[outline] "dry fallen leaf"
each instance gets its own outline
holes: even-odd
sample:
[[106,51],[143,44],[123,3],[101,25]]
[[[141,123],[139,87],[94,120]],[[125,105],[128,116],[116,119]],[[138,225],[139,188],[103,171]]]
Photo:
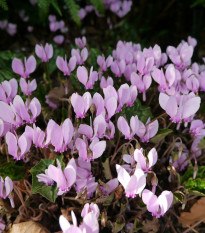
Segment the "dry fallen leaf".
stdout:
[[9,233],[29,233],[27,232],[32,233],[47,233],[51,232],[49,231],[41,225],[38,223],[31,221],[26,221],[28,222],[17,223],[19,224],[14,224],[10,230],[9,229]]
[[159,222],[157,218],[153,218],[153,220],[147,220],[143,221],[143,226],[142,231],[145,232],[154,233],[158,232],[159,228],[160,227]]
[[203,197],[197,201],[190,209],[190,212],[181,212],[181,214],[179,218],[179,223],[181,223],[183,227],[186,227],[192,225],[201,220],[204,218],[205,218],[205,197]]

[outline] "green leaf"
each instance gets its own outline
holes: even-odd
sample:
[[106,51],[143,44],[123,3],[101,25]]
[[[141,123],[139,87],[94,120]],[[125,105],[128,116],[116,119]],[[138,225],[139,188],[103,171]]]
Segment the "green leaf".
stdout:
[[182,193],[176,192],[175,191],[174,196],[178,202],[183,203],[184,199],[184,195],[180,194]]
[[205,138],[202,138],[198,144],[197,147],[200,149],[204,149],[205,147]]
[[139,99],[136,99],[134,106],[130,107],[124,106],[123,107],[121,112],[117,114],[118,118],[120,116],[125,116],[129,123],[131,117],[137,115],[139,119],[140,120],[145,124],[147,122],[148,118],[150,118],[152,117],[152,113],[151,112],[150,107],[142,105]]
[[80,6],[73,0],[64,0],[64,1],[67,6],[69,10],[69,12],[73,20],[74,22],[75,20],[75,23],[79,26],[81,25],[81,21],[79,15],[78,15],[80,8]]
[[0,6],[3,10],[7,11],[8,10],[8,6],[6,0],[0,0]]
[[95,71],[98,67],[97,61],[97,57],[102,54],[98,49],[92,48],[90,49],[90,53],[88,61],[91,66],[93,66],[93,68]]
[[4,165],[0,166],[0,176],[4,178],[4,180],[6,176],[9,176],[13,181],[17,181],[21,179],[24,179],[25,177],[25,168],[24,166],[20,166],[16,165],[14,161],[10,161],[12,162],[5,163]]
[[35,166],[30,170],[30,172],[32,175],[32,193],[34,194],[38,193],[42,195],[44,197],[50,201],[54,203],[56,199],[58,191],[56,184],[51,186],[47,186],[43,183],[38,181],[37,175],[43,173],[45,173],[45,169],[47,169],[49,165],[54,163],[56,161],[49,159],[41,159],[41,161]]
[[105,177],[107,180],[113,179],[112,178],[110,167],[109,158],[106,158],[105,162],[102,163],[103,168]]
[[201,179],[203,178],[197,178],[195,179],[191,178],[186,182],[184,183],[186,184],[184,184],[187,190],[188,189],[190,191],[196,191],[200,193],[205,194],[205,178]]
[[104,10],[105,12],[103,1],[101,0],[90,0],[90,1],[92,4],[97,10],[100,14],[104,15]]
[[154,143],[158,143],[162,140],[169,134],[173,132],[171,129],[159,129],[159,130],[156,136],[153,137],[150,141],[150,142]]
[[110,206],[110,205],[112,202],[114,198],[114,192],[112,192],[108,197],[104,197],[96,199],[96,203],[102,203],[104,207],[105,206]]
[[[189,169],[188,169],[182,177],[181,180],[182,184],[187,181],[188,181],[188,179],[193,177],[194,169],[195,168],[191,168]],[[198,169],[196,178],[205,178],[205,166],[198,166]]]
[[123,228],[125,225],[125,223],[119,223],[121,222],[117,219],[114,225],[114,227],[113,232],[116,233],[120,232]]
[[62,16],[62,13],[59,7],[57,0],[51,0],[51,2],[52,6],[53,6],[60,16]]

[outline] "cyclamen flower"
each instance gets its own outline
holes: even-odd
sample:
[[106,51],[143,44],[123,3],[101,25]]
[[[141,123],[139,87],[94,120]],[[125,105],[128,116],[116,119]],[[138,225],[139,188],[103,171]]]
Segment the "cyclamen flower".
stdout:
[[109,181],[100,187],[101,191],[102,192],[104,196],[108,196],[112,191],[118,187],[119,183],[117,178],[116,178],[109,180]]
[[170,59],[180,70],[184,70],[184,68],[185,68],[190,64],[192,55],[193,55],[193,48],[190,44],[189,46],[188,43],[184,42],[185,43],[180,43],[178,47],[176,48],[172,46],[168,46],[166,51]]
[[53,56],[53,46],[50,44],[46,43],[45,48],[41,45],[36,45],[35,48],[35,52],[38,57],[43,61],[41,62],[48,62]]
[[128,84],[122,84],[118,90],[118,99],[119,105],[117,109],[117,111],[121,111],[122,108],[125,103],[128,106],[133,106],[134,103],[136,99],[138,93],[137,90],[136,86],[130,86],[130,88]]
[[97,62],[100,67],[101,71],[105,71],[112,65],[113,61],[113,57],[109,55],[105,61],[105,58],[103,54],[102,56],[98,56],[97,58]]
[[154,148],[152,148],[149,152],[147,156],[147,159],[143,154],[143,149],[136,149],[134,152],[134,158],[137,163],[137,167],[142,169],[144,171],[148,171],[150,170],[152,166],[154,166],[157,161],[158,156],[157,153],[156,149]]
[[170,120],[176,123],[180,123],[182,120],[186,120],[186,118],[188,118],[193,115],[197,112],[200,106],[201,100],[201,98],[194,95],[194,93],[191,93],[187,95],[183,95],[178,97],[174,96],[169,97],[169,96],[163,93],[160,93],[159,98],[159,103],[161,107],[165,110],[167,114],[171,117]]
[[34,72],[34,71],[36,68],[36,60],[34,56],[33,55],[28,58],[29,59],[24,58],[24,65],[23,63],[20,59],[16,58],[13,59],[12,64],[12,68],[14,72],[18,74],[23,78],[29,78],[29,75]]
[[45,145],[46,146],[51,143],[55,148],[55,151],[58,152],[62,152],[66,150],[68,145],[71,141],[73,136],[74,130],[73,125],[70,119],[68,117],[63,123],[60,127],[56,122],[51,119],[49,121],[47,127],[47,135]]
[[99,226],[97,218],[93,212],[90,212],[84,216],[82,224],[78,227],[77,224],[77,220],[75,215],[73,211],[71,211],[71,213],[73,225],[71,225],[63,215],[60,216],[59,221],[61,228],[63,232],[64,233],[99,233]]
[[27,125],[25,128],[25,133],[27,137],[31,140],[36,147],[38,147],[43,148],[45,145],[45,132],[43,131],[38,127],[37,128],[35,124],[33,124],[33,128]]
[[84,207],[81,213],[81,217],[85,217],[87,214],[91,212],[92,213],[96,216],[97,220],[99,216],[99,209],[97,204],[91,203],[92,204],[86,203],[84,206]]
[[16,79],[12,78],[14,79],[12,79],[8,81],[7,80],[3,81],[0,85],[0,100],[4,102],[9,104],[13,99],[16,95],[17,94],[18,84],[16,80]]
[[77,70],[77,77],[80,82],[85,86],[85,89],[92,89],[94,84],[98,79],[98,73],[95,71],[93,71],[93,67],[91,67],[90,72],[90,74],[88,78],[88,73],[87,69],[83,66],[79,66]]
[[117,177],[119,181],[123,186],[125,190],[125,195],[128,197],[132,197],[133,199],[136,195],[141,193],[145,187],[146,185],[146,176],[142,170],[140,169],[136,169],[133,175],[130,176],[128,172],[121,166],[117,164],[116,167],[118,177]]
[[18,160],[23,159],[25,154],[30,150],[31,145],[31,141],[24,132],[19,138],[17,136],[10,132],[7,132],[6,137],[6,141],[8,148],[8,153],[14,157],[14,159]]
[[86,43],[86,37],[83,36],[82,38],[75,38],[75,43],[79,48],[83,49],[85,47]]
[[126,64],[124,60],[118,61],[115,60],[111,65],[111,70],[116,76],[117,77],[121,77],[125,70],[126,66]]
[[64,74],[65,75],[70,75],[73,70],[75,69],[76,65],[76,58],[72,56],[69,60],[68,64],[67,61],[66,55],[65,57],[65,61],[62,57],[58,56],[56,62],[56,64],[59,70],[61,70]]
[[51,179],[48,173],[48,169],[46,169],[45,172],[45,174],[38,174],[36,177],[38,178],[38,182],[42,182],[43,183],[47,186],[49,186],[53,185],[54,181],[52,178]]
[[132,116],[130,119],[130,128],[125,118],[122,116],[119,117],[117,123],[118,129],[125,135],[125,139],[132,139],[137,132],[139,128],[139,122],[137,114],[136,116]]
[[167,68],[165,74],[165,76],[162,69],[160,70],[157,68],[154,69],[152,73],[152,76],[155,81],[160,85],[159,87],[159,91],[163,91],[167,89],[170,89],[174,82],[176,78],[175,71],[175,69],[173,65],[171,63]]
[[110,77],[109,76],[106,80],[104,76],[103,75],[100,81],[100,85],[101,89],[106,88],[110,85],[113,86],[114,82],[112,78]]
[[146,189],[145,189],[142,194],[142,198],[143,202],[147,205],[147,210],[152,213],[152,216],[154,216],[157,218],[158,218],[164,215],[171,206],[171,205],[173,201],[173,196],[172,192],[168,191],[163,191],[158,197],[153,193],[150,191]]
[[95,159],[99,158],[104,152],[106,148],[106,141],[99,141],[99,139],[98,138],[94,138],[91,143],[88,149],[88,144],[86,138],[84,138],[84,140],[80,138],[77,138],[75,142],[75,146],[79,153],[79,156],[83,158],[86,161],[93,161]]
[[3,137],[9,130],[10,132],[11,126],[12,125],[7,122],[4,122],[1,118],[0,121],[0,141],[2,136]]
[[72,49],[71,51],[71,55],[74,57],[76,57],[76,61],[78,65],[80,65],[85,64],[83,63],[87,60],[88,56],[88,52],[87,48],[83,48],[81,51],[78,49]]
[[191,123],[190,128],[190,132],[193,136],[197,137],[198,136],[204,136],[205,134],[205,128],[204,130],[205,125],[202,120],[193,120]]
[[30,82],[28,79],[28,84],[24,78],[21,78],[20,81],[20,85],[22,92],[26,95],[31,95],[33,91],[35,91],[37,87],[36,79],[34,79]]
[[91,166],[91,165],[90,161],[85,161],[82,157],[78,157],[78,159],[76,159],[77,171],[77,176],[75,184],[75,188],[77,193],[79,192],[82,193],[86,192],[87,193],[87,197],[88,199],[92,197],[93,193],[95,192],[98,185],[97,181],[96,183],[94,177],[92,177]]
[[57,183],[57,187],[59,188],[58,195],[62,195],[64,193],[68,192],[71,188],[74,183],[75,183],[76,179],[76,164],[74,159],[72,158],[69,162],[63,172],[60,163],[58,159],[57,162],[58,166],[56,168],[54,165],[50,165],[48,166],[47,175],[53,180]]
[[[11,178],[7,176],[4,180],[1,176],[0,179],[0,197],[3,199],[9,198],[10,200],[10,202],[13,209],[15,206],[13,198],[13,193],[12,195],[13,187],[13,183],[11,179],[9,179]],[[0,225],[1,227],[1,223],[0,221]]]
[[136,86],[138,91],[140,92],[138,93],[143,93],[143,101],[146,101],[146,92],[151,85],[152,81],[151,76],[148,74],[147,74],[143,76],[139,76],[137,73],[133,72],[132,74],[131,72],[131,84]]
[[73,93],[71,97],[71,105],[73,106],[74,110],[75,113],[77,118],[83,118],[87,115],[86,114],[92,103],[92,98],[89,92],[85,92],[83,95],[83,96],[78,95],[77,93]]
[[61,45],[62,44],[64,40],[64,36],[62,35],[56,35],[53,39],[53,41],[57,44]]
[[151,123],[148,122],[150,122],[150,118],[149,118],[144,126],[144,123],[139,120],[139,128],[137,132],[136,133],[138,137],[140,137],[141,142],[149,142],[149,139],[153,137],[157,134],[159,126],[158,120],[156,120]]

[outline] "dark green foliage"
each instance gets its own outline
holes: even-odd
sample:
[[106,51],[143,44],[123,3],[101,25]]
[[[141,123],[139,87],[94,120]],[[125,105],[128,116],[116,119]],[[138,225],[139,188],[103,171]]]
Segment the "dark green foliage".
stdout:
[[1,166],[0,167],[0,176],[4,178],[8,176],[14,181],[18,181],[18,180],[26,178],[25,177],[25,167],[23,166],[19,166],[15,164],[16,163],[12,161],[7,163],[6,163]]
[[159,129],[159,130],[156,136],[153,137],[150,141],[150,142],[154,143],[158,143],[162,140],[169,134],[173,132],[171,129]]
[[73,0],[64,0],[64,1],[67,6],[69,10],[69,14],[70,12],[71,17],[75,23],[79,26],[81,25],[81,23],[80,19],[78,15],[80,8],[78,4],[75,4],[77,3]]
[[139,99],[136,99],[134,106],[130,107],[126,107],[128,106],[124,105],[121,112],[117,114],[117,117],[122,116],[126,117],[127,121],[129,122],[131,117],[137,115],[139,119],[140,120],[145,124],[147,122],[148,118],[150,118],[152,117],[152,113],[151,112],[150,107],[142,105]]
[[0,0],[0,6],[3,10],[7,11],[8,10],[8,6],[6,0]]
[[90,1],[92,4],[97,10],[100,14],[104,15],[104,9],[105,11],[104,6],[104,5],[102,0],[90,0]]

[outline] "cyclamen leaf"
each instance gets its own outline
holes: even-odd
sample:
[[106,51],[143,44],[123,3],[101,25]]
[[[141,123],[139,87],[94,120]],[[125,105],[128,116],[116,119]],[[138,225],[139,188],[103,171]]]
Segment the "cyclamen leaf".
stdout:
[[17,180],[24,179],[25,177],[25,168],[24,166],[20,166],[16,165],[14,161],[10,161],[12,162],[9,162],[1,166],[0,167],[0,176],[4,178],[4,179],[8,176],[14,181],[19,181]]
[[50,164],[54,164],[55,162],[54,160],[48,159],[41,159],[41,161],[35,166],[30,170],[30,172],[32,175],[32,193],[34,194],[38,193],[42,195],[44,197],[50,201],[54,203],[56,199],[58,191],[57,185],[56,184],[51,186],[47,186],[43,183],[38,181],[37,175],[43,173],[45,173],[45,169],[47,169]]
[[158,143],[162,140],[169,134],[173,132],[171,129],[159,129],[159,130],[156,136],[154,136],[151,140],[150,138],[150,142],[154,143]]
[[121,112],[117,114],[118,118],[120,117],[118,116],[126,116],[127,121],[129,122],[131,117],[137,115],[139,119],[140,120],[145,124],[150,116],[151,119],[152,117],[152,115],[150,107],[144,106],[141,103],[139,99],[136,99],[134,106],[130,107],[124,106],[123,107]]

